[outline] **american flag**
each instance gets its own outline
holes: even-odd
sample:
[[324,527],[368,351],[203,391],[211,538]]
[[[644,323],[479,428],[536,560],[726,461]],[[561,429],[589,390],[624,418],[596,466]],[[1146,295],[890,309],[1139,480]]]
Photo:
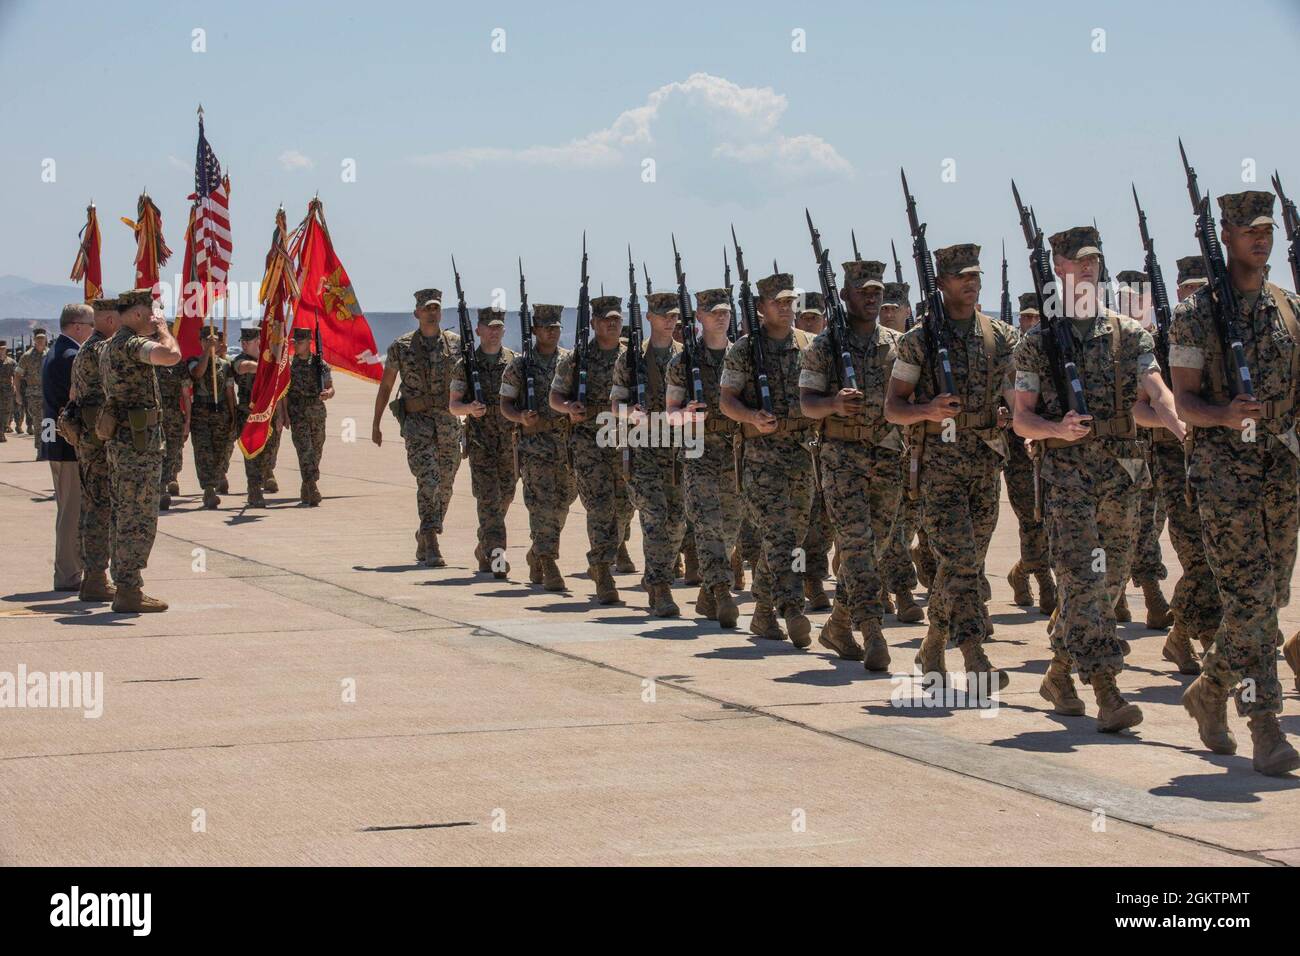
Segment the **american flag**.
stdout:
[[195,175],[195,190],[196,212],[193,232],[195,247],[194,268],[200,280],[225,285],[230,264],[232,245],[229,218],[229,179],[222,177],[221,167],[205,136],[202,115],[200,110]]

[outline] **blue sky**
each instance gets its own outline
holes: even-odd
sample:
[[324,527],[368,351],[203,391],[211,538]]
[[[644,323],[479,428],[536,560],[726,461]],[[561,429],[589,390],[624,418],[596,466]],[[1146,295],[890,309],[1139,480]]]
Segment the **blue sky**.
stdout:
[[[1128,183],[1137,182],[1170,283],[1176,258],[1196,251],[1175,139],[1182,134],[1207,191],[1265,188],[1273,168],[1300,195],[1300,143],[1293,77],[1300,16],[1296,0],[1261,0],[1233,8],[1207,1],[1084,4],[915,2],[688,4],[358,3],[0,2],[0,273],[65,283],[88,199],[100,209],[107,285],[119,289],[131,279],[132,239],[120,223],[145,185],[159,205],[178,268],[200,100],[212,145],[231,176],[236,278],[257,282],[276,207],[282,200],[295,223],[317,189],[363,308],[407,310],[414,288],[451,286],[449,255],[455,251],[471,302],[483,302],[500,286],[515,305],[515,256],[524,256],[532,301],[575,302],[581,230],[588,229],[593,278],[624,294],[626,242],[660,287],[671,282],[670,232],[676,233],[692,289],[720,284],[722,246],[734,221],[756,274],[775,258],[804,285],[816,283],[802,210],[808,204],[836,261],[849,258],[849,229],[855,227],[864,256],[887,259],[890,238],[897,241],[906,277],[915,284],[897,169],[905,164],[933,246],[973,240],[985,246],[986,307],[995,307],[999,240],[1007,239],[1014,293],[1027,289],[1028,269],[1008,186],[1012,174],[1048,231],[1098,219],[1112,271],[1142,265]],[[1273,259],[1276,280],[1291,285],[1280,240]],[[356,182],[340,181],[343,160],[356,160]],[[1256,163],[1258,183],[1242,184],[1243,161]],[[56,160],[56,182],[40,181],[45,158]],[[206,52],[191,51],[195,28],[206,30]],[[805,31],[807,52],[791,51],[795,29]],[[491,50],[496,28],[505,30],[505,53]],[[1210,64],[1209,88],[1195,86],[1202,64]],[[646,158],[655,160],[655,182],[642,182]],[[1093,52],[1095,28],[1105,30],[1105,52]],[[955,182],[940,180],[947,159],[955,161]]]

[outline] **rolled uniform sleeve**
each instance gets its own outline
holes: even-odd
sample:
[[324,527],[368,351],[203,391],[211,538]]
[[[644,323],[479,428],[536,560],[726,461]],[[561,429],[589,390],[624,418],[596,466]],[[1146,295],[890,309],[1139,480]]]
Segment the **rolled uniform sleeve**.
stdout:
[[739,393],[743,392],[752,375],[751,353],[748,344],[748,336],[739,339],[729,347],[725,355],[722,373],[719,381],[720,387]]
[[1144,376],[1152,371],[1159,372],[1159,364],[1155,352],[1154,338],[1148,330],[1143,328],[1138,336],[1137,353],[1137,373],[1139,381]]
[[685,385],[684,352],[677,352],[670,359],[666,369],[665,378],[665,393],[667,402],[685,403],[687,399],[687,391]]
[[818,336],[807,350],[801,355],[801,367],[799,379],[799,387],[826,394],[829,385],[828,365],[829,348],[825,334]]
[[1169,334],[1170,347],[1169,362],[1171,366],[1197,370],[1203,369],[1205,365],[1205,356],[1203,332],[1194,303],[1196,297],[1182,303],[1175,308]]
[[572,394],[574,371],[574,362],[573,353],[571,352],[562,357],[558,363],[551,386],[551,391],[566,399]]
[[919,382],[924,361],[923,346],[920,336],[907,333],[898,341],[897,350],[897,356],[892,366],[891,377],[907,384],[914,385]]
[[612,402],[626,402],[631,394],[630,388],[631,378],[629,366],[630,360],[630,353],[624,348],[616,359],[612,374],[612,381],[609,394]]
[[522,366],[524,360],[522,356],[513,360],[503,373],[499,389],[499,397],[503,398],[514,399],[520,394],[520,387],[522,383]]
[[449,395],[453,397],[458,398],[464,394],[466,390],[466,376],[463,356],[456,359],[449,382]]
[[1041,345],[1041,335],[1031,333],[1022,337],[1013,354],[1014,378],[1014,387],[1017,392],[1036,393],[1041,391],[1042,376],[1047,374],[1046,361]]

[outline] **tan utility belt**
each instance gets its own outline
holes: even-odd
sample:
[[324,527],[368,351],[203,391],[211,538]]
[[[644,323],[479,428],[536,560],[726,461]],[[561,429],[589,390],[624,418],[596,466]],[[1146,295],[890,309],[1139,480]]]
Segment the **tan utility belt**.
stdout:
[[94,429],[103,408],[103,404],[88,405],[78,404],[79,416],[84,427],[91,430]]
[[1136,422],[1130,413],[1116,418],[1108,419],[1093,419],[1090,432],[1081,439],[1073,440],[1054,438],[1043,439],[1042,445],[1047,448],[1057,448],[1078,445],[1097,438],[1137,439]]
[[535,426],[520,425],[522,435],[531,435],[549,432],[563,428],[569,423],[566,418],[557,416],[540,420]]
[[706,435],[711,434],[734,435],[738,423],[730,419],[715,417],[707,417],[704,422],[704,432]]
[[833,418],[824,419],[822,434],[824,438],[846,441],[869,442],[874,443],[880,438],[889,433],[894,426],[884,423],[872,425],[865,424]]
[[429,396],[417,397],[402,396],[402,400],[403,408],[407,414],[415,414],[427,412],[434,410],[434,403],[433,398]]
[[[987,429],[997,427],[997,412],[994,410],[985,412],[962,412],[952,418],[959,430]],[[947,422],[935,422],[926,420],[925,425],[925,433],[929,435],[938,435],[943,433]]]
[[1157,444],[1181,444],[1175,435],[1169,429],[1162,427],[1155,427],[1151,429],[1152,441]]
[[145,426],[150,427],[158,425],[160,421],[160,410],[156,408],[139,409],[133,408],[126,408],[120,413],[114,416],[119,428],[131,428],[131,412],[144,411],[143,422]]
[[816,423],[811,419],[804,417],[778,419],[776,431],[765,434],[755,426],[745,423],[741,425],[744,436],[748,438],[759,437],[772,437],[778,435],[800,432],[812,429]]

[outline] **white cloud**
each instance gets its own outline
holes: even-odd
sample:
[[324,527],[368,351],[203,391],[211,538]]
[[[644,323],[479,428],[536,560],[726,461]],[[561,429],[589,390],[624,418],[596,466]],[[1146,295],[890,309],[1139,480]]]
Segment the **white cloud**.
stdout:
[[611,125],[561,145],[535,145],[522,148],[468,147],[412,157],[412,163],[436,168],[471,169],[494,165],[519,165],[570,170],[613,169],[639,163],[645,157],[655,158],[659,180],[702,195],[723,185],[728,194],[740,189],[767,188],[814,179],[852,176],[852,167],[831,144],[811,133],[788,135],[779,128],[788,105],[786,98],[768,87],[744,87],[708,73],[695,73],[685,81],[669,83],[650,93],[645,104],[622,112]]
[[187,162],[173,155],[169,154],[167,157],[168,163],[174,168],[182,171],[193,172],[193,166],[192,162]]
[[290,172],[301,170],[311,170],[314,166],[314,161],[300,152],[291,149],[283,151],[278,158],[283,169]]

